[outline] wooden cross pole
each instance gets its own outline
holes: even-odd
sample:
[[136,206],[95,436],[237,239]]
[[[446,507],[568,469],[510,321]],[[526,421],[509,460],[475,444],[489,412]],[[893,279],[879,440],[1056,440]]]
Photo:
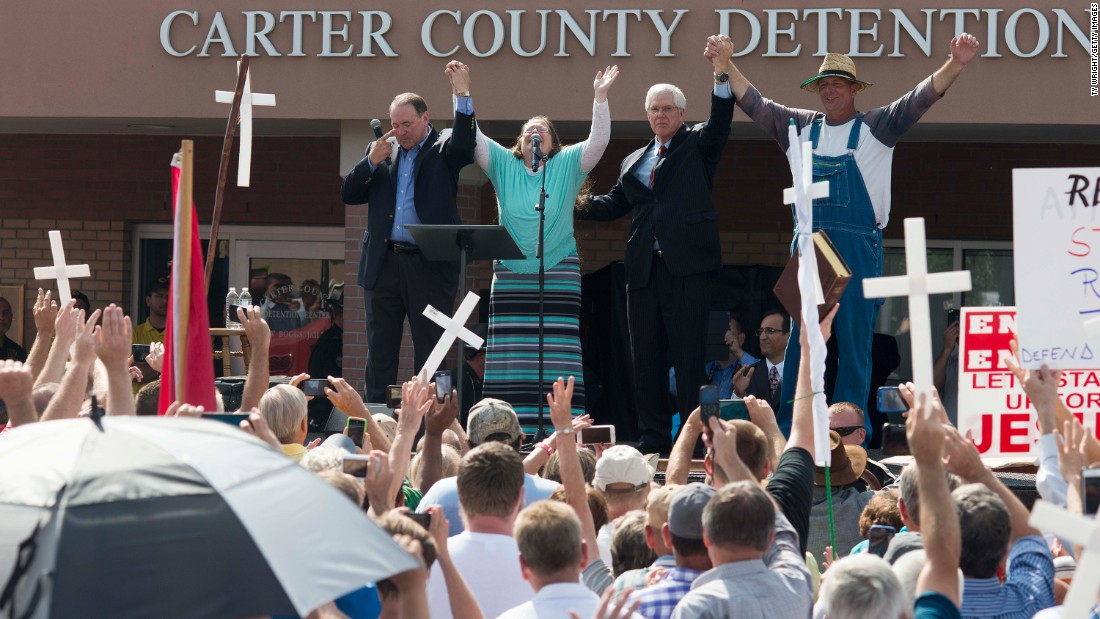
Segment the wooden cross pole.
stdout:
[[205,267],[205,291],[208,296],[212,275],[213,263],[216,256],[221,214],[231,151],[246,79],[248,74],[249,56],[243,54],[239,59],[237,80],[233,96],[232,105],[224,135],[214,204],[212,224]]

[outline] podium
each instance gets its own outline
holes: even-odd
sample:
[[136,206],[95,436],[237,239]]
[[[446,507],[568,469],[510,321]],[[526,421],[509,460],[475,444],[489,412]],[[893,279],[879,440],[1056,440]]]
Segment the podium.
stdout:
[[[523,259],[524,255],[505,228],[499,225],[438,225],[412,224],[405,226],[428,261],[460,262],[460,281],[458,298],[464,298],[466,293],[467,266],[470,261],[494,259],[500,260]],[[463,342],[459,340],[455,342],[456,354],[458,406],[461,406],[464,383],[464,361],[462,352]]]

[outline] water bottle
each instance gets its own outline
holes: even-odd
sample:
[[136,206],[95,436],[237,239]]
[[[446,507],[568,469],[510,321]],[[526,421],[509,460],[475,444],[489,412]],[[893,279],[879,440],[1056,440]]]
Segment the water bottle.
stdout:
[[252,307],[252,299],[251,295],[247,286],[243,286],[240,295],[240,305],[247,309]]
[[227,328],[240,326],[240,323],[235,320],[236,316],[231,314],[230,308],[234,305],[239,305],[241,300],[235,288],[231,287],[225,301],[225,323]]

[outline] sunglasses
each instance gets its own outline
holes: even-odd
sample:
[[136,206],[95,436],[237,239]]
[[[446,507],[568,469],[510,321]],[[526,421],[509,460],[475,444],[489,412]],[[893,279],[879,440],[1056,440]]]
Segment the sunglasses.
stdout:
[[834,427],[829,429],[836,432],[842,437],[848,436],[858,430],[864,429],[864,426],[860,425],[850,426]]

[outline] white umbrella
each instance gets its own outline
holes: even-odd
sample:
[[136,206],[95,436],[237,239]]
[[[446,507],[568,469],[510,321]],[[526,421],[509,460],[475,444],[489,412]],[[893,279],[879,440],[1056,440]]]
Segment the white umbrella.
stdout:
[[219,422],[182,418],[105,417],[99,422],[81,418],[22,426],[0,436],[0,606],[0,615],[23,617],[157,616],[218,617],[296,613],[302,615],[330,600],[419,564],[347,498],[276,450],[244,432]]

